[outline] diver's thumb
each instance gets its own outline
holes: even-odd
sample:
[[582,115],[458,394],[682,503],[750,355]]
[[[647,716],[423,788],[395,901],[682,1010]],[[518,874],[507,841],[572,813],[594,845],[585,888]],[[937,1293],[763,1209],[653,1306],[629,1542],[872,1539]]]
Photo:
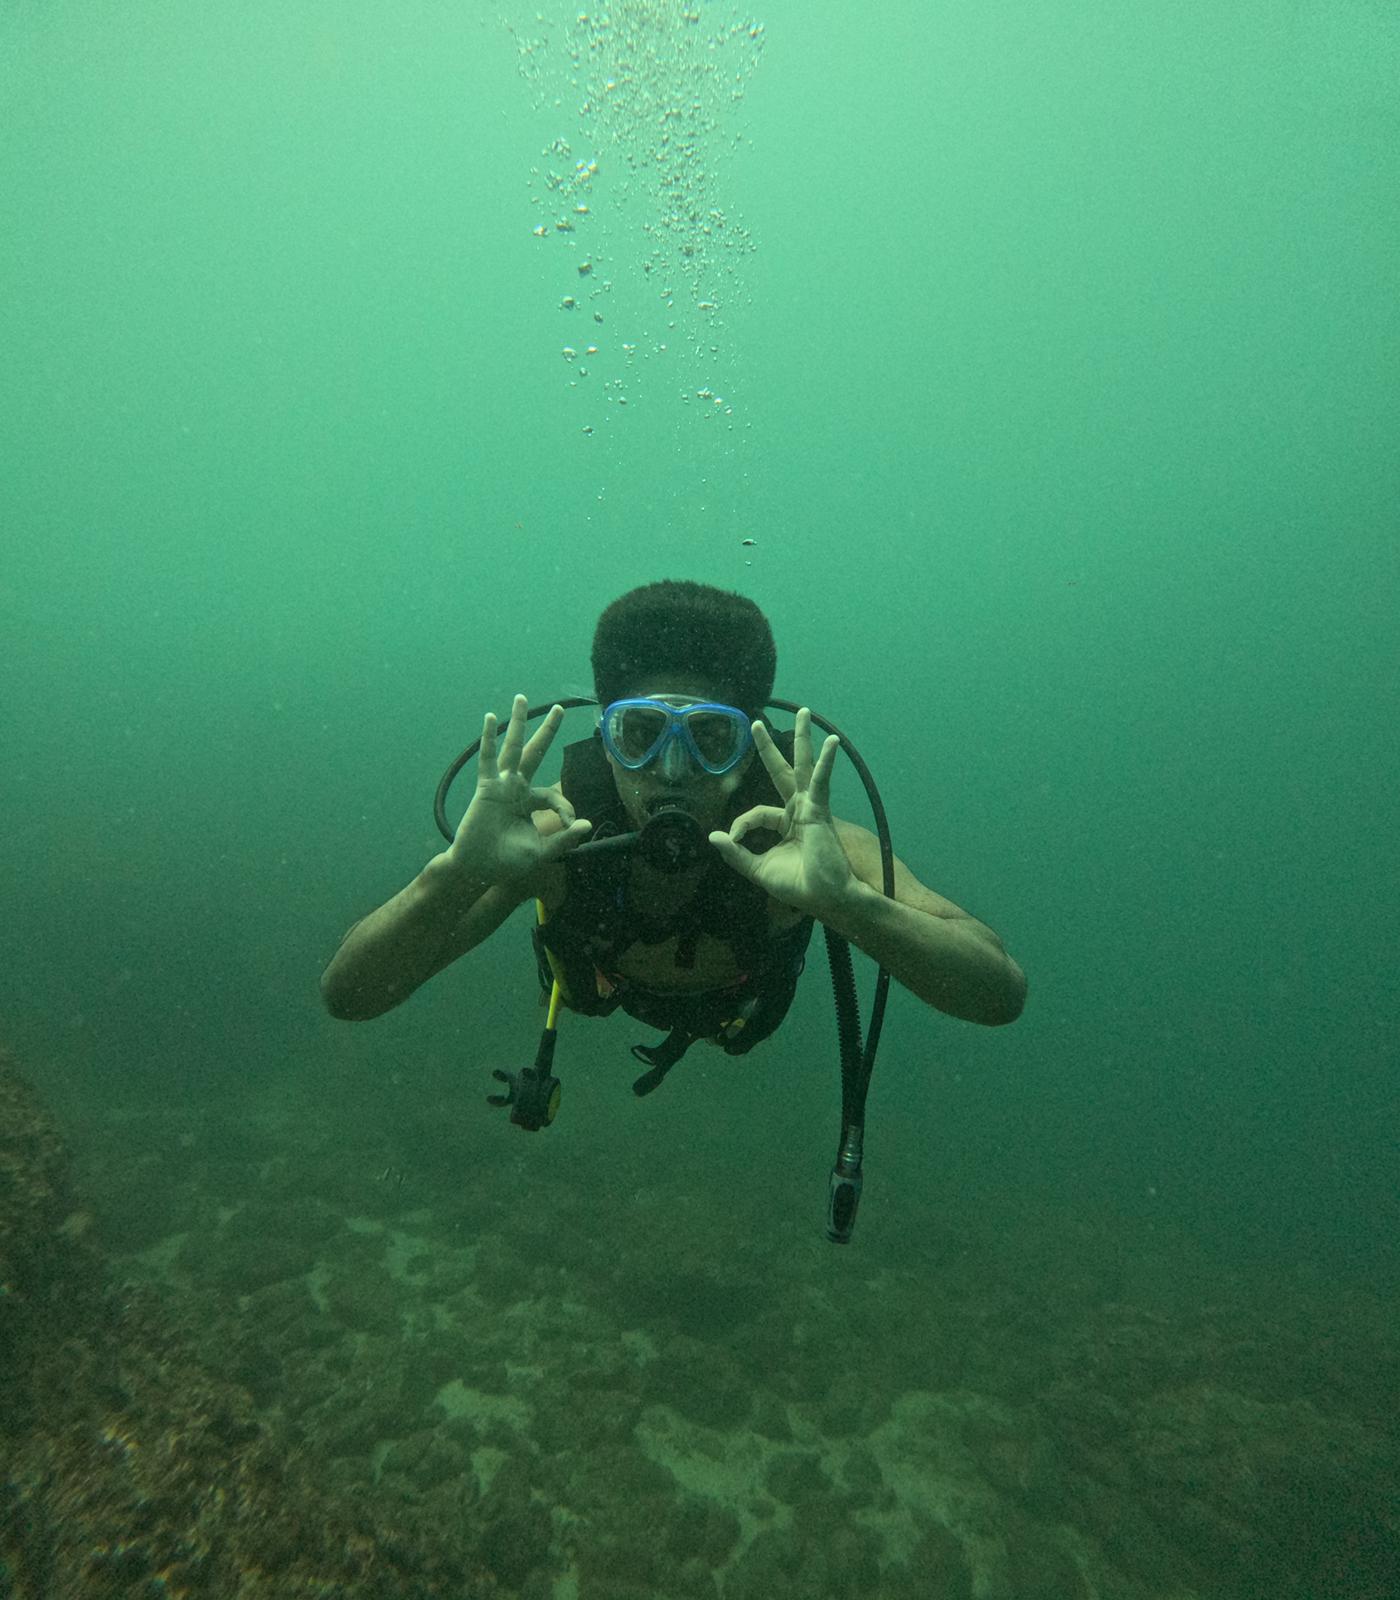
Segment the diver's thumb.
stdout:
[[586,842],[592,833],[593,825],[588,819],[581,818],[573,821],[566,827],[550,836],[548,840],[547,860],[556,860]]
[[757,858],[737,844],[726,831],[715,831],[708,835],[709,841],[726,865],[744,878],[753,881],[755,875],[754,868]]

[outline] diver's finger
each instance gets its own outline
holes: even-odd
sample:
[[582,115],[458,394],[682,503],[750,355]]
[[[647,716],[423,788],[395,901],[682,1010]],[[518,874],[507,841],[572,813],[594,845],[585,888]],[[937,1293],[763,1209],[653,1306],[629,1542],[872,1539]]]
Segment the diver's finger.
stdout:
[[525,714],[528,709],[528,701],[522,693],[513,697],[511,712],[505,740],[500,752],[499,764],[502,773],[511,773],[518,770],[524,740]]
[[751,731],[761,759],[781,797],[786,801],[794,791],[793,770],[781,753],[768,730],[761,722],[754,722]]
[[810,786],[813,767],[811,736],[811,715],[809,707],[802,707],[797,712],[794,732],[793,751],[793,775],[795,788],[799,791],[806,791]]
[[544,839],[541,854],[542,859],[547,862],[555,861],[588,840],[592,831],[592,823],[587,819],[576,819],[565,828]]
[[484,716],[482,733],[478,756],[478,781],[482,782],[496,779],[498,775],[496,744],[497,719],[494,713],[488,711]]
[[812,773],[808,792],[813,804],[821,810],[826,811],[830,809],[830,783],[836,755],[840,744],[839,738],[833,734],[825,739]]
[[742,848],[728,833],[717,831],[708,834],[709,842],[725,864],[741,876],[751,881],[755,880],[756,870],[755,865],[761,858]]
[[521,774],[528,780],[532,780],[562,721],[564,714],[562,706],[557,703],[550,708],[541,725],[524,746],[519,767]]
[[577,819],[573,805],[564,797],[549,789],[531,789],[529,804],[531,812],[547,809],[554,811],[567,825],[572,823]]
[[747,834],[756,829],[765,829],[781,834],[785,831],[786,811],[782,808],[767,806],[756,806],[742,813],[731,823],[728,836],[737,845]]

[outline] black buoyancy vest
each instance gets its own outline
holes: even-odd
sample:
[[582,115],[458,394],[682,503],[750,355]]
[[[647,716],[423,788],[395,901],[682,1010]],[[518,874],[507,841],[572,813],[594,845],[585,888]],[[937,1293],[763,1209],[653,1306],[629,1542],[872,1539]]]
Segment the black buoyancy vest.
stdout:
[[[626,904],[631,853],[606,851],[565,856],[566,892],[564,903],[534,930],[541,981],[546,990],[559,975],[566,1005],[590,1016],[607,1014],[619,1005],[657,1026],[671,1026],[657,1002],[675,997],[654,995],[616,974],[615,961],[634,942],[657,944],[679,935],[678,962],[684,964],[686,951],[702,933],[729,945],[741,978],[723,993],[729,1000],[779,987],[789,999],[814,925],[809,917],[777,935],[768,926],[768,896],[714,856],[688,903],[666,919],[652,919]],[[599,729],[591,737],[565,746],[560,788],[578,815],[590,819],[596,839],[631,831],[632,825],[619,796]],[[784,804],[760,759],[755,756],[731,800],[723,825],[755,806]],[[775,731],[774,741],[786,759],[792,760],[792,732]],[[760,1030],[752,1029],[749,1038],[756,1043]],[[751,835],[746,845],[762,841]]]

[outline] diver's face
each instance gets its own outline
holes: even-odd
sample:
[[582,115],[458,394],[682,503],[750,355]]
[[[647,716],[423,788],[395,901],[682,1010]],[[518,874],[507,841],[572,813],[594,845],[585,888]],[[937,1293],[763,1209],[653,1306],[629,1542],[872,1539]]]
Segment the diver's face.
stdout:
[[[658,808],[671,803],[690,814],[706,832],[722,827],[733,793],[738,789],[757,752],[751,747],[733,769],[718,775],[705,772],[678,740],[669,747],[665,767],[658,759],[639,769],[629,769],[608,755],[616,787],[632,825],[639,829]],[[677,707],[706,701],[724,703],[724,698],[692,680],[663,678],[650,680],[630,692],[639,697],[655,698]]]

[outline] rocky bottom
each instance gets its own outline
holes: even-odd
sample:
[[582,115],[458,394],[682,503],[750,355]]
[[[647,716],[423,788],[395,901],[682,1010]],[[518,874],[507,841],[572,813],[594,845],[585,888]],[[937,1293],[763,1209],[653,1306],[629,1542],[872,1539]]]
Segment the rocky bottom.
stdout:
[[32,1093],[9,1067],[0,1071],[0,1356],[6,1376],[6,1480],[0,1507],[0,1591],[27,1600],[106,1596],[493,1595],[542,1600],[1387,1600],[1400,1592],[1400,1352],[1393,1307],[1311,1282],[1243,1281],[1170,1244],[1105,1244],[1102,1223],[1039,1217],[977,1231],[912,1225],[897,1262],[832,1250],[804,1217],[751,1229],[645,1167],[611,1171],[605,1193],[567,1162],[540,1162],[505,1137],[468,1173],[427,1136],[436,1112],[392,1134],[289,1087],[274,1102],[199,1111],[145,1109],[95,1118],[77,1134],[85,1202],[74,1193],[62,1140]]

